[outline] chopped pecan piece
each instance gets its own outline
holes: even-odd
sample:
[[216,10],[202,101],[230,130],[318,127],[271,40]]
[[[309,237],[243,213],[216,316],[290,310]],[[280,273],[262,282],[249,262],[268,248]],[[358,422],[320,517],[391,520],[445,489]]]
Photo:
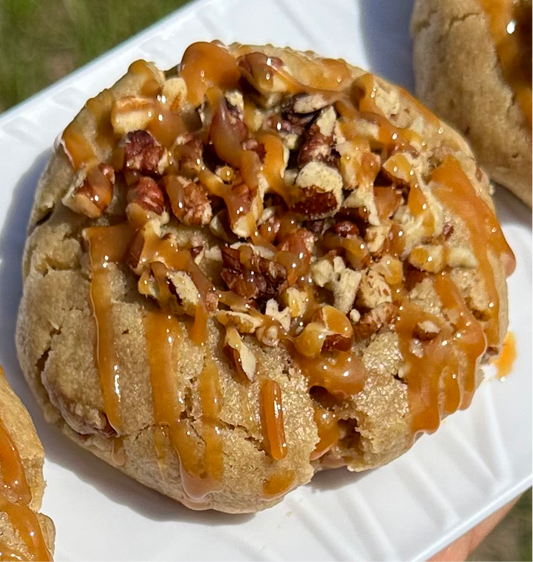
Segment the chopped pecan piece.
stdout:
[[165,207],[165,202],[163,193],[156,182],[151,177],[141,176],[133,188],[129,189],[127,195],[128,204],[126,209],[126,213],[130,222],[136,225],[141,225],[151,218],[158,218],[162,224],[168,222],[168,214]]
[[179,171],[181,175],[190,178],[194,178],[201,170],[203,163],[203,144],[201,139],[197,136],[188,135],[184,140],[186,142],[175,147],[174,152],[176,160],[179,162]]
[[380,186],[378,187],[374,187],[374,199],[378,215],[381,220],[388,219],[394,214],[401,204],[403,199],[401,193],[395,190],[393,186],[387,187]]
[[314,220],[304,222],[304,227],[308,230],[313,234],[319,236],[323,233],[326,226],[326,222],[324,219]]
[[367,339],[380,330],[383,326],[392,325],[397,315],[398,310],[396,305],[392,303],[382,303],[372,310],[365,313],[358,322],[353,327],[354,334],[356,341]]
[[361,272],[347,268],[342,257],[336,255],[332,260],[327,257],[320,259],[313,263],[311,270],[311,275],[313,280],[319,287],[323,287],[331,291],[333,295],[335,307],[345,313],[349,311],[353,305],[361,278]]
[[241,333],[245,333],[250,334],[254,333],[257,329],[263,325],[263,321],[257,317],[247,313],[222,310],[217,313],[216,317],[219,322],[225,326],[233,326]]
[[287,89],[287,85],[285,81],[277,75],[276,70],[283,66],[283,61],[276,57],[271,57],[259,52],[253,52],[242,56],[238,59],[237,63],[241,72],[242,76],[259,95],[256,101],[266,107],[271,107],[280,102],[282,95]]
[[440,328],[433,322],[429,320],[425,320],[416,324],[413,335],[416,338],[421,341],[429,341],[435,338],[440,332]]
[[127,134],[124,146],[124,165],[127,170],[132,170],[140,172],[141,174],[152,175],[161,173],[160,163],[164,155],[164,149],[160,144],[149,132],[142,130],[137,130]]
[[351,349],[351,340],[339,334],[332,334],[327,336],[326,336],[323,347],[322,346],[322,351],[347,351]]
[[266,154],[266,150],[264,144],[259,142],[253,138],[249,138],[243,142],[242,146],[244,150],[249,150],[254,152],[258,155],[261,162],[264,162]]
[[259,228],[259,233],[263,239],[270,243],[274,242],[277,236],[280,231],[281,226],[281,222],[279,218],[275,216],[273,216],[263,222]]
[[225,347],[224,348],[226,352],[233,361],[239,373],[244,376],[250,381],[254,380],[256,371],[257,361],[255,355],[243,341],[235,327],[230,325],[226,327]]
[[221,209],[212,219],[209,224],[209,228],[213,235],[227,243],[231,244],[237,241],[237,237],[232,231],[230,227],[228,213],[226,209]]
[[273,261],[254,254],[249,246],[243,246],[237,250],[226,246],[222,248],[223,269],[221,275],[230,290],[247,299],[262,299],[276,297],[287,288],[287,272],[285,267]]
[[294,95],[290,101],[290,110],[295,113],[302,114],[306,114],[313,113],[322,109],[328,105],[328,102],[322,94],[316,93],[306,94],[308,93],[301,93],[301,94]]
[[331,226],[330,230],[339,236],[343,238],[347,238],[351,236],[356,236],[360,234],[359,229],[356,224],[347,220],[343,220]]
[[[302,124],[298,122],[293,122],[296,120],[291,118],[285,119],[279,115],[272,115],[266,121],[268,126],[275,130],[279,133],[283,134],[293,134],[299,136],[304,134],[305,128]],[[312,116],[308,118],[312,120]]]
[[210,202],[205,191],[200,185],[181,176],[166,175],[161,182],[169,198],[173,213],[179,221],[187,225],[208,225],[212,218],[212,210]]
[[335,212],[338,207],[338,202],[333,192],[325,192],[314,186],[301,189],[299,200],[291,206],[291,211],[297,214],[312,220],[320,219],[329,216]]
[[419,270],[410,264],[405,262],[404,266],[405,282],[405,288],[410,292],[414,287],[420,283],[426,278],[429,277],[427,273]]
[[335,167],[338,161],[338,153],[333,151],[334,145],[333,135],[327,136],[322,134],[317,124],[312,124],[298,155],[298,164],[302,166],[307,163],[313,161],[319,161]]
[[372,270],[368,270],[362,277],[357,297],[357,304],[363,308],[372,309],[384,303],[392,303],[392,291],[382,275]]
[[319,310],[313,317],[312,321],[306,325],[304,329],[298,337],[294,339],[294,344],[298,352],[307,357],[317,357],[323,351],[346,351],[350,349],[353,341],[353,330],[350,322],[346,316],[334,307],[326,305]]
[[299,215],[303,215],[306,219],[315,220],[333,216],[340,207],[342,196],[342,178],[338,171],[322,162],[317,161],[313,161],[306,164],[300,171],[295,182],[298,188],[298,197],[291,210]]
[[113,191],[115,180],[115,176],[113,168],[107,164],[100,164],[89,171],[86,176],[81,176],[78,180],[69,190],[62,200],[64,205],[68,207],[76,213],[83,214],[92,219],[97,218],[105,211],[111,202],[113,195]]
[[116,134],[122,136],[134,131],[146,129],[153,117],[157,102],[154,98],[149,98],[138,96],[123,96],[113,102],[110,118],[113,129]]

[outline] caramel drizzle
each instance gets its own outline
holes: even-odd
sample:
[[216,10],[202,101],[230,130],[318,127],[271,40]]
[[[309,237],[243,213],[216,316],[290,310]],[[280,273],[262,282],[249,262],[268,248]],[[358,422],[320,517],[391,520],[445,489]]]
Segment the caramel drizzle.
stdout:
[[0,472],[4,483],[3,488],[9,490],[15,497],[17,502],[25,505],[29,505],[31,501],[31,492],[26,479],[24,468],[15,444],[0,418]]
[[[406,378],[408,386],[408,397],[411,416],[411,427],[413,436],[420,432],[432,433],[439,427],[442,412],[440,387],[441,377],[446,379],[447,386],[446,395],[450,397],[448,402],[453,401],[457,407],[461,398],[456,373],[456,364],[447,346],[451,335],[451,330],[437,317],[427,313],[411,302],[404,300],[400,307],[398,319],[396,323],[396,331],[398,335],[400,351],[407,369]],[[411,344],[417,323],[430,320],[442,329],[439,335],[431,341],[420,343],[423,352],[420,357],[411,350]]]
[[235,59],[225,50],[213,43],[197,42],[189,46],[184,53],[180,67],[180,76],[186,81],[188,100],[195,107],[201,104],[207,91],[211,87],[217,87],[224,90],[236,88],[241,75]]
[[[10,502],[0,494],[0,510],[7,514],[11,523],[29,550],[32,555],[32,560],[43,561],[51,561],[52,557],[46,545],[39,522],[35,513],[28,506]],[[24,559],[19,554],[0,542],[0,559],[4,559],[4,550],[7,555],[6,560],[17,560],[16,555],[20,561]]]
[[62,136],[62,144],[66,153],[70,160],[74,170],[79,170],[84,167],[90,168],[98,164],[99,160],[81,125],[75,120],[67,126]]
[[258,174],[260,170],[260,162],[259,157],[255,151],[242,149],[242,140],[235,128],[231,125],[229,112],[224,97],[219,89],[212,88],[207,91],[207,99],[209,104],[214,112],[209,133],[209,137],[219,158],[240,170],[243,180],[250,189],[256,191],[258,183]]
[[129,67],[128,72],[141,78],[142,82],[140,89],[141,95],[148,97],[156,97],[159,93],[161,89],[161,85],[154,72],[147,62],[141,59],[133,62]]
[[206,495],[219,489],[223,471],[223,445],[220,425],[221,397],[218,369],[211,361],[207,361],[198,382],[202,411],[202,437],[206,449],[202,456],[200,444],[201,440],[196,435],[190,419],[183,416],[186,409],[183,394],[178,385],[174,358],[175,350],[179,348],[182,335],[179,320],[161,311],[147,313],[143,321],[145,330],[149,361],[155,422],[159,427],[154,438],[156,446],[164,441],[164,434],[168,433],[172,445],[179,458],[183,489],[193,505],[201,505]]
[[503,344],[502,350],[498,358],[493,361],[493,365],[497,368],[497,377],[502,380],[510,374],[517,356],[516,338],[513,332],[508,331],[506,335]]
[[275,460],[280,460],[286,457],[288,451],[284,427],[282,401],[282,392],[278,382],[268,379],[261,384],[260,393],[261,415],[262,424],[264,439],[264,445],[269,455]]
[[283,495],[292,488],[296,480],[296,475],[294,471],[290,470],[275,473],[263,482],[263,497],[267,500],[271,500]]
[[109,89],[105,89],[97,96],[88,100],[85,106],[93,116],[96,122],[96,144],[99,146],[107,146],[112,147],[115,143],[115,136],[111,121],[111,110],[114,99],[113,93]]
[[91,261],[92,277],[90,288],[91,303],[96,326],[96,351],[97,363],[104,400],[105,413],[111,426],[119,435],[122,430],[121,397],[121,384],[120,379],[122,374],[120,364],[115,346],[115,340],[113,326],[113,305],[111,289],[112,279],[109,268],[110,264],[116,264],[122,261],[134,232],[126,222],[115,226],[106,226],[92,227],[85,230],[85,236],[88,241]]
[[493,253],[495,257],[503,262],[508,276],[513,272],[516,264],[515,257],[504,236],[494,213],[485,201],[477,194],[458,161],[454,157],[446,156],[440,166],[433,171],[432,180],[439,185],[435,185],[433,192],[443,205],[455,215],[461,218],[468,231],[471,245],[475,256],[478,262],[478,270],[489,296],[489,318],[486,329],[489,346],[498,347],[500,342],[500,306],[494,271],[487,254]]
[[313,358],[304,357],[299,354],[292,355],[302,371],[308,378],[309,389],[315,386],[322,387],[333,394],[346,399],[362,391],[366,380],[366,372],[363,364],[360,358],[350,351],[339,351],[332,354],[323,353],[320,357]]
[[450,320],[454,323],[455,333],[452,339],[452,345],[459,361],[459,383],[463,394],[458,408],[465,409],[470,405],[476,388],[476,375],[481,358],[485,352],[487,344],[484,332],[480,323],[474,316],[467,306],[458,288],[451,278],[449,274],[443,273],[435,277],[434,286],[440,299],[444,311],[450,313]]
[[[433,432],[438,428],[442,417],[469,406],[476,388],[476,375],[480,360],[486,350],[486,341],[482,327],[470,311],[456,285],[447,273],[442,273],[434,278],[434,287],[441,301],[443,312],[449,316],[452,327],[438,317],[426,312],[416,305],[406,299],[402,299],[396,327],[401,353],[407,369],[405,376],[408,384],[408,399],[412,418],[411,425],[413,436],[420,432]],[[419,341],[419,349],[412,348],[414,335],[417,324],[425,321],[430,321],[440,328],[439,334],[431,341]]]
[[[23,465],[15,444],[0,418],[0,471],[3,482],[3,489],[0,489],[0,512],[5,512],[17,533],[27,546],[32,556],[32,560],[47,561],[52,559],[45,542],[40,525],[35,514],[29,507],[32,499],[32,494],[27,482]],[[10,548],[0,540],[0,560],[24,560],[23,556],[18,552]],[[8,499],[8,495],[15,500]]]
[[[158,270],[154,268],[154,263],[159,262],[165,265],[168,270],[185,272],[190,276],[199,292],[199,300],[196,310],[194,322],[190,330],[189,334],[194,343],[201,344],[207,340],[207,327],[208,313],[206,305],[207,294],[213,292],[213,286],[194,261],[189,251],[179,249],[170,238],[161,239],[152,233],[146,237],[141,257],[139,263],[147,266],[151,264],[155,274]],[[166,278],[159,274],[160,288],[166,288]],[[167,288],[167,297],[171,296]]]
[[531,3],[513,0],[479,0],[487,16],[490,30],[496,49],[497,54],[504,77],[513,90],[524,114],[526,121],[531,129],[532,123],[532,96],[531,73]]
[[310,460],[317,460],[323,456],[338,442],[340,435],[337,416],[334,412],[319,407],[315,407],[314,414],[314,420],[317,427],[319,440],[310,456]]
[[[378,126],[378,145],[372,148],[392,147],[397,146],[403,147],[409,146],[414,142],[421,143],[421,138],[419,134],[409,129],[400,128],[393,125],[378,107],[375,100],[377,90],[372,75],[366,74],[355,81],[351,97],[343,96],[335,103],[335,108],[343,120],[341,125],[344,135],[349,139],[353,140],[360,139],[360,133],[356,131],[352,122],[360,119],[364,119]],[[367,139],[372,143],[373,139]]]

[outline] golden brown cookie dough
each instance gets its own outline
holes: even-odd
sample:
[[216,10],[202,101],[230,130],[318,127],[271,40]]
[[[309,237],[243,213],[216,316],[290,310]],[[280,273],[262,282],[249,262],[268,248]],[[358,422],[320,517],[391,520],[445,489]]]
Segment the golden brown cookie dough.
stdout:
[[67,129],[38,187],[24,258],[24,290],[16,332],[21,366],[49,421],[59,425],[71,439],[143,483],[194,508],[248,513],[274,505],[290,490],[309,481],[317,470],[345,465],[356,472],[385,464],[406,451],[420,433],[436,431],[442,417],[470,404],[486,353],[498,353],[507,327],[506,271],[512,271],[514,259],[494,215],[488,182],[463,139],[399,88],[344,62],[278,48],[196,43],[188,48],[180,65],[164,73],[145,61],[134,62],[125,77],[86,105]]
[[416,0],[412,22],[414,68],[417,97],[438,115],[456,127],[469,141],[482,166],[487,170],[491,178],[506,187],[531,207],[532,197],[531,69],[531,0],[503,0]]
[[39,561],[52,560],[55,532],[53,522],[47,517],[39,513],[45,486],[42,471],[44,452],[28,412],[9,386],[0,367],[0,560],[35,560]]

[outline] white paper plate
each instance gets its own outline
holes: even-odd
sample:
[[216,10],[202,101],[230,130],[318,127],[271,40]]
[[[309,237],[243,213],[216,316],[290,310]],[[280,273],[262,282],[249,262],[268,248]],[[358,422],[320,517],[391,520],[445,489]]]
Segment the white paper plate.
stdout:
[[499,191],[497,198],[498,211],[506,235],[518,258],[518,268],[509,282],[511,301],[511,327],[518,341],[518,358],[507,382],[487,381],[480,388],[469,411],[454,414],[434,436],[421,438],[410,452],[388,466],[357,476],[342,469],[317,475],[313,483],[291,493],[279,506],[253,516],[231,516],[208,512],[194,513],[142,486],[83,451],[45,423],[22,378],[15,355],[14,336],[16,314],[21,290],[20,260],[36,182],[49,156],[54,140],[88,98],[116,81],[136,58],[147,58],[163,68],[176,65],[189,42],[204,39],[287,45],[349,60],[412,89],[411,53],[408,30],[411,2],[406,0],[200,0],[179,11],[74,74],[0,117],[0,152],[2,163],[0,202],[0,359],[13,385],[32,414],[46,450],[45,475],[48,483],[43,510],[53,518],[57,528],[56,559],[64,560],[424,560],[531,485],[532,402],[531,383],[531,224],[529,211],[510,195]]

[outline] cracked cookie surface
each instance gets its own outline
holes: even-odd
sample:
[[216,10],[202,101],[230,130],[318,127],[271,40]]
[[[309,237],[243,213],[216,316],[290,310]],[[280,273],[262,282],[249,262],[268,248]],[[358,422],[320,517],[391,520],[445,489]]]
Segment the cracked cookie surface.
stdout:
[[469,140],[477,157],[492,179],[503,185],[531,207],[532,191],[531,80],[531,0],[494,2],[487,0],[418,0],[414,7],[412,25],[414,68],[417,95],[431,110],[458,129]]
[[139,481],[193,508],[245,513],[274,505],[290,490],[309,481],[317,470],[342,466],[358,471],[384,465],[407,450],[421,433],[435,431],[444,416],[469,405],[480,377],[480,362],[500,349],[507,325],[506,276],[515,264],[495,217],[487,180],[463,139],[401,89],[342,61],[271,47],[195,43],[187,49],[180,65],[166,72],[139,60],[118,83],[91,100],[68,127],[38,187],[24,258],[24,289],[17,330],[17,347],[22,368],[49,421],[58,424],[70,438]]

